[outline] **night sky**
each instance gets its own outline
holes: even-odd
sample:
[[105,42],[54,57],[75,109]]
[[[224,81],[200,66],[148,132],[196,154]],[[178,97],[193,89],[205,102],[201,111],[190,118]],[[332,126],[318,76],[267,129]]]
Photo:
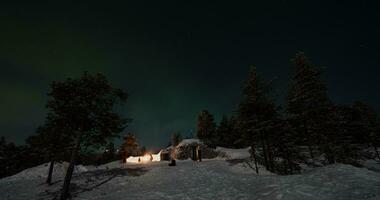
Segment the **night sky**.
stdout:
[[376,1],[342,1],[338,3],[331,1],[260,1],[248,4],[235,1],[208,3],[204,1],[195,2],[163,1],[126,1],[122,4],[109,1],[88,4],[65,1],[52,1],[48,4],[15,3],[11,5],[0,2],[0,132],[7,140],[22,144],[25,138],[34,133],[37,126],[43,123],[46,112],[45,106],[50,81],[80,76],[83,71],[104,73],[114,86],[123,88],[131,95],[121,114],[134,119],[126,131],[135,132],[141,144],[151,148],[167,145],[172,131],[179,131],[186,136],[195,131],[197,113],[206,107],[219,120],[223,114],[231,115],[239,102],[241,84],[246,78],[250,66],[254,65],[266,80],[274,80],[274,90],[277,103],[283,103],[291,73],[291,58],[299,50],[304,51],[314,63],[323,68],[323,79],[327,82],[329,95],[336,103],[346,104],[358,100],[362,100],[380,109],[379,81],[380,63],[380,7]]

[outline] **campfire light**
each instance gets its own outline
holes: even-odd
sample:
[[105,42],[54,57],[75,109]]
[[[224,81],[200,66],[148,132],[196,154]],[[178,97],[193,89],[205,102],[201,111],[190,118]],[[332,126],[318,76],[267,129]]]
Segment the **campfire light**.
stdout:
[[135,156],[137,157],[131,156],[126,159],[126,163],[142,163],[157,162],[161,160],[160,156],[161,152],[161,151],[157,154],[150,154],[148,153],[143,156]]

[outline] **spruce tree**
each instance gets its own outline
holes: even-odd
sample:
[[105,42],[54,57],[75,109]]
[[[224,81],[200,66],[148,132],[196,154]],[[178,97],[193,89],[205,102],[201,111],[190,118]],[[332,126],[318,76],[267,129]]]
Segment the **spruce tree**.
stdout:
[[233,116],[232,115],[229,119],[229,125],[231,129],[231,133],[230,136],[231,138],[229,144],[231,144],[231,147],[234,148],[242,148],[247,146],[251,146],[250,145],[249,143],[248,145],[244,137],[243,123],[239,120],[239,117]]
[[121,148],[123,162],[126,162],[126,159],[130,156],[137,156],[135,155],[139,154],[139,147],[135,134],[131,133],[129,133],[123,138],[123,142]]
[[352,107],[355,113],[358,128],[356,131],[355,140],[359,142],[367,145],[372,147],[376,154],[376,155],[380,160],[380,156],[378,148],[380,144],[380,119],[375,109],[369,105],[363,102],[357,101],[355,101]]
[[145,155],[147,152],[147,150],[145,146],[142,146],[140,149],[140,155]]
[[256,157],[256,149],[261,146],[265,166],[269,170],[273,171],[274,169],[273,156],[271,140],[271,134],[277,113],[275,104],[268,95],[270,88],[269,84],[262,81],[257,73],[256,68],[252,67],[249,73],[249,77],[243,88],[243,98],[239,105],[239,119],[245,140],[247,145],[250,145],[252,149],[252,153],[254,158]]
[[202,110],[199,114],[198,116],[197,133],[197,137],[201,140],[207,145],[211,147],[215,147],[217,142],[216,139],[216,125],[214,121],[214,117],[206,110]]
[[283,174],[292,174],[299,171],[300,167],[296,162],[298,155],[298,150],[296,145],[294,136],[296,135],[295,131],[288,120],[285,116],[279,115],[272,130],[272,138],[271,142],[273,143],[274,149],[274,154],[276,158],[280,158],[278,163],[276,163],[276,172]]
[[12,175],[21,171],[28,168],[33,167],[39,164],[42,164],[41,160],[36,157],[30,153],[30,149],[25,145],[16,145],[12,142],[7,142],[5,138],[6,137],[1,137],[0,140],[0,178],[7,176]]
[[217,145],[219,146],[226,147],[232,147],[233,145],[234,139],[232,135],[232,130],[231,123],[227,117],[224,114],[219,125],[216,130],[216,135],[218,143]]
[[309,147],[309,152],[312,159],[314,156],[313,147],[322,143],[322,137],[324,130],[326,127],[325,122],[330,120],[330,113],[331,104],[327,94],[325,84],[321,81],[320,70],[312,65],[307,57],[301,52],[296,54],[296,56],[293,60],[295,67],[295,72],[288,92],[287,101],[287,112],[289,113],[292,121],[296,123],[292,125],[297,128],[298,136],[298,143],[305,144]]
[[353,110],[350,106],[336,105],[333,108],[333,120],[329,122],[331,132],[330,130],[328,137],[328,140],[325,145],[329,145],[332,146],[331,151],[332,151],[329,160],[333,162],[347,163],[351,164],[355,163],[358,157],[358,153],[359,149],[358,144],[355,140],[356,131],[360,128],[357,120],[356,122],[356,117]]

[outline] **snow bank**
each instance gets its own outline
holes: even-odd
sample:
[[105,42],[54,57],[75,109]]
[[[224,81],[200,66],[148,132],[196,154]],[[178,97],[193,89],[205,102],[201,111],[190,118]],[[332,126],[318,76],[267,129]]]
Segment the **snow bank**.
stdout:
[[217,147],[216,150],[222,153],[222,156],[228,159],[246,159],[250,157],[250,152],[249,154],[250,147],[241,149],[233,149],[221,147]]
[[185,146],[191,144],[195,144],[193,143],[198,144],[204,144],[198,139],[184,139],[176,146],[178,147]]
[[220,153],[214,150],[216,149],[210,148],[205,145],[198,139],[184,139],[171,151],[171,155],[177,159],[182,160],[188,159],[193,157],[193,151],[196,149],[200,149],[201,153],[202,159],[209,159],[216,158],[218,155]]

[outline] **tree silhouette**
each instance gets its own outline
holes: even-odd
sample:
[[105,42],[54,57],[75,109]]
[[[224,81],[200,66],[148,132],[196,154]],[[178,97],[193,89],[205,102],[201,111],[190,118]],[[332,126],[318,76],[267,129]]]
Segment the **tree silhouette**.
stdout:
[[332,105],[327,95],[326,86],[322,81],[320,75],[320,70],[312,65],[308,58],[307,58],[303,52],[298,52],[293,60],[295,67],[295,72],[288,92],[287,101],[287,111],[293,119],[300,135],[298,138],[304,140],[299,142],[301,142],[309,147],[309,152],[311,157],[314,158],[313,150],[313,146],[322,143],[322,137],[324,132],[327,132],[326,125],[327,120],[330,116]]
[[214,121],[214,117],[206,110],[202,110],[198,116],[197,133],[197,137],[202,140],[205,144],[211,147],[215,147],[216,143],[216,125]]
[[126,159],[130,156],[137,156],[135,155],[139,154],[139,146],[137,142],[136,136],[132,133],[128,133],[123,139],[123,142],[121,148],[123,162],[126,162]]
[[74,144],[72,148],[70,163],[65,177],[60,199],[67,200],[69,193],[69,187],[77,156],[82,146],[92,146],[105,145],[108,138],[117,137],[119,133],[123,131],[127,124],[128,120],[123,118],[113,110],[116,104],[125,102],[127,98],[127,94],[123,90],[112,88],[109,84],[105,76],[101,74],[91,75],[85,72],[80,78],[74,79],[70,78],[61,82],[52,82],[51,87],[50,98],[47,104],[49,111],[49,116],[51,120],[60,124],[64,124],[71,133],[65,133],[74,140]]
[[37,135],[31,136],[27,138],[26,143],[30,146],[32,151],[36,152],[46,160],[50,161],[50,164],[47,178],[46,183],[51,184],[54,165],[56,161],[65,159],[67,157],[69,149],[72,145],[73,141],[72,133],[71,131],[67,129],[68,127],[56,120],[48,116],[44,125],[37,128]]
[[256,68],[252,67],[250,70],[248,79],[243,86],[243,98],[239,105],[239,120],[241,121],[243,132],[243,136],[245,139],[247,145],[251,145],[253,157],[256,158],[256,147],[260,145],[263,153],[264,163],[267,169],[273,171],[273,156],[271,140],[271,136],[276,120],[277,115],[276,106],[268,94],[270,90],[269,83],[264,82],[258,74]]
[[178,132],[174,132],[173,134],[172,132],[171,138],[171,142],[173,146],[174,147],[178,145],[182,140],[182,137],[180,133]]

